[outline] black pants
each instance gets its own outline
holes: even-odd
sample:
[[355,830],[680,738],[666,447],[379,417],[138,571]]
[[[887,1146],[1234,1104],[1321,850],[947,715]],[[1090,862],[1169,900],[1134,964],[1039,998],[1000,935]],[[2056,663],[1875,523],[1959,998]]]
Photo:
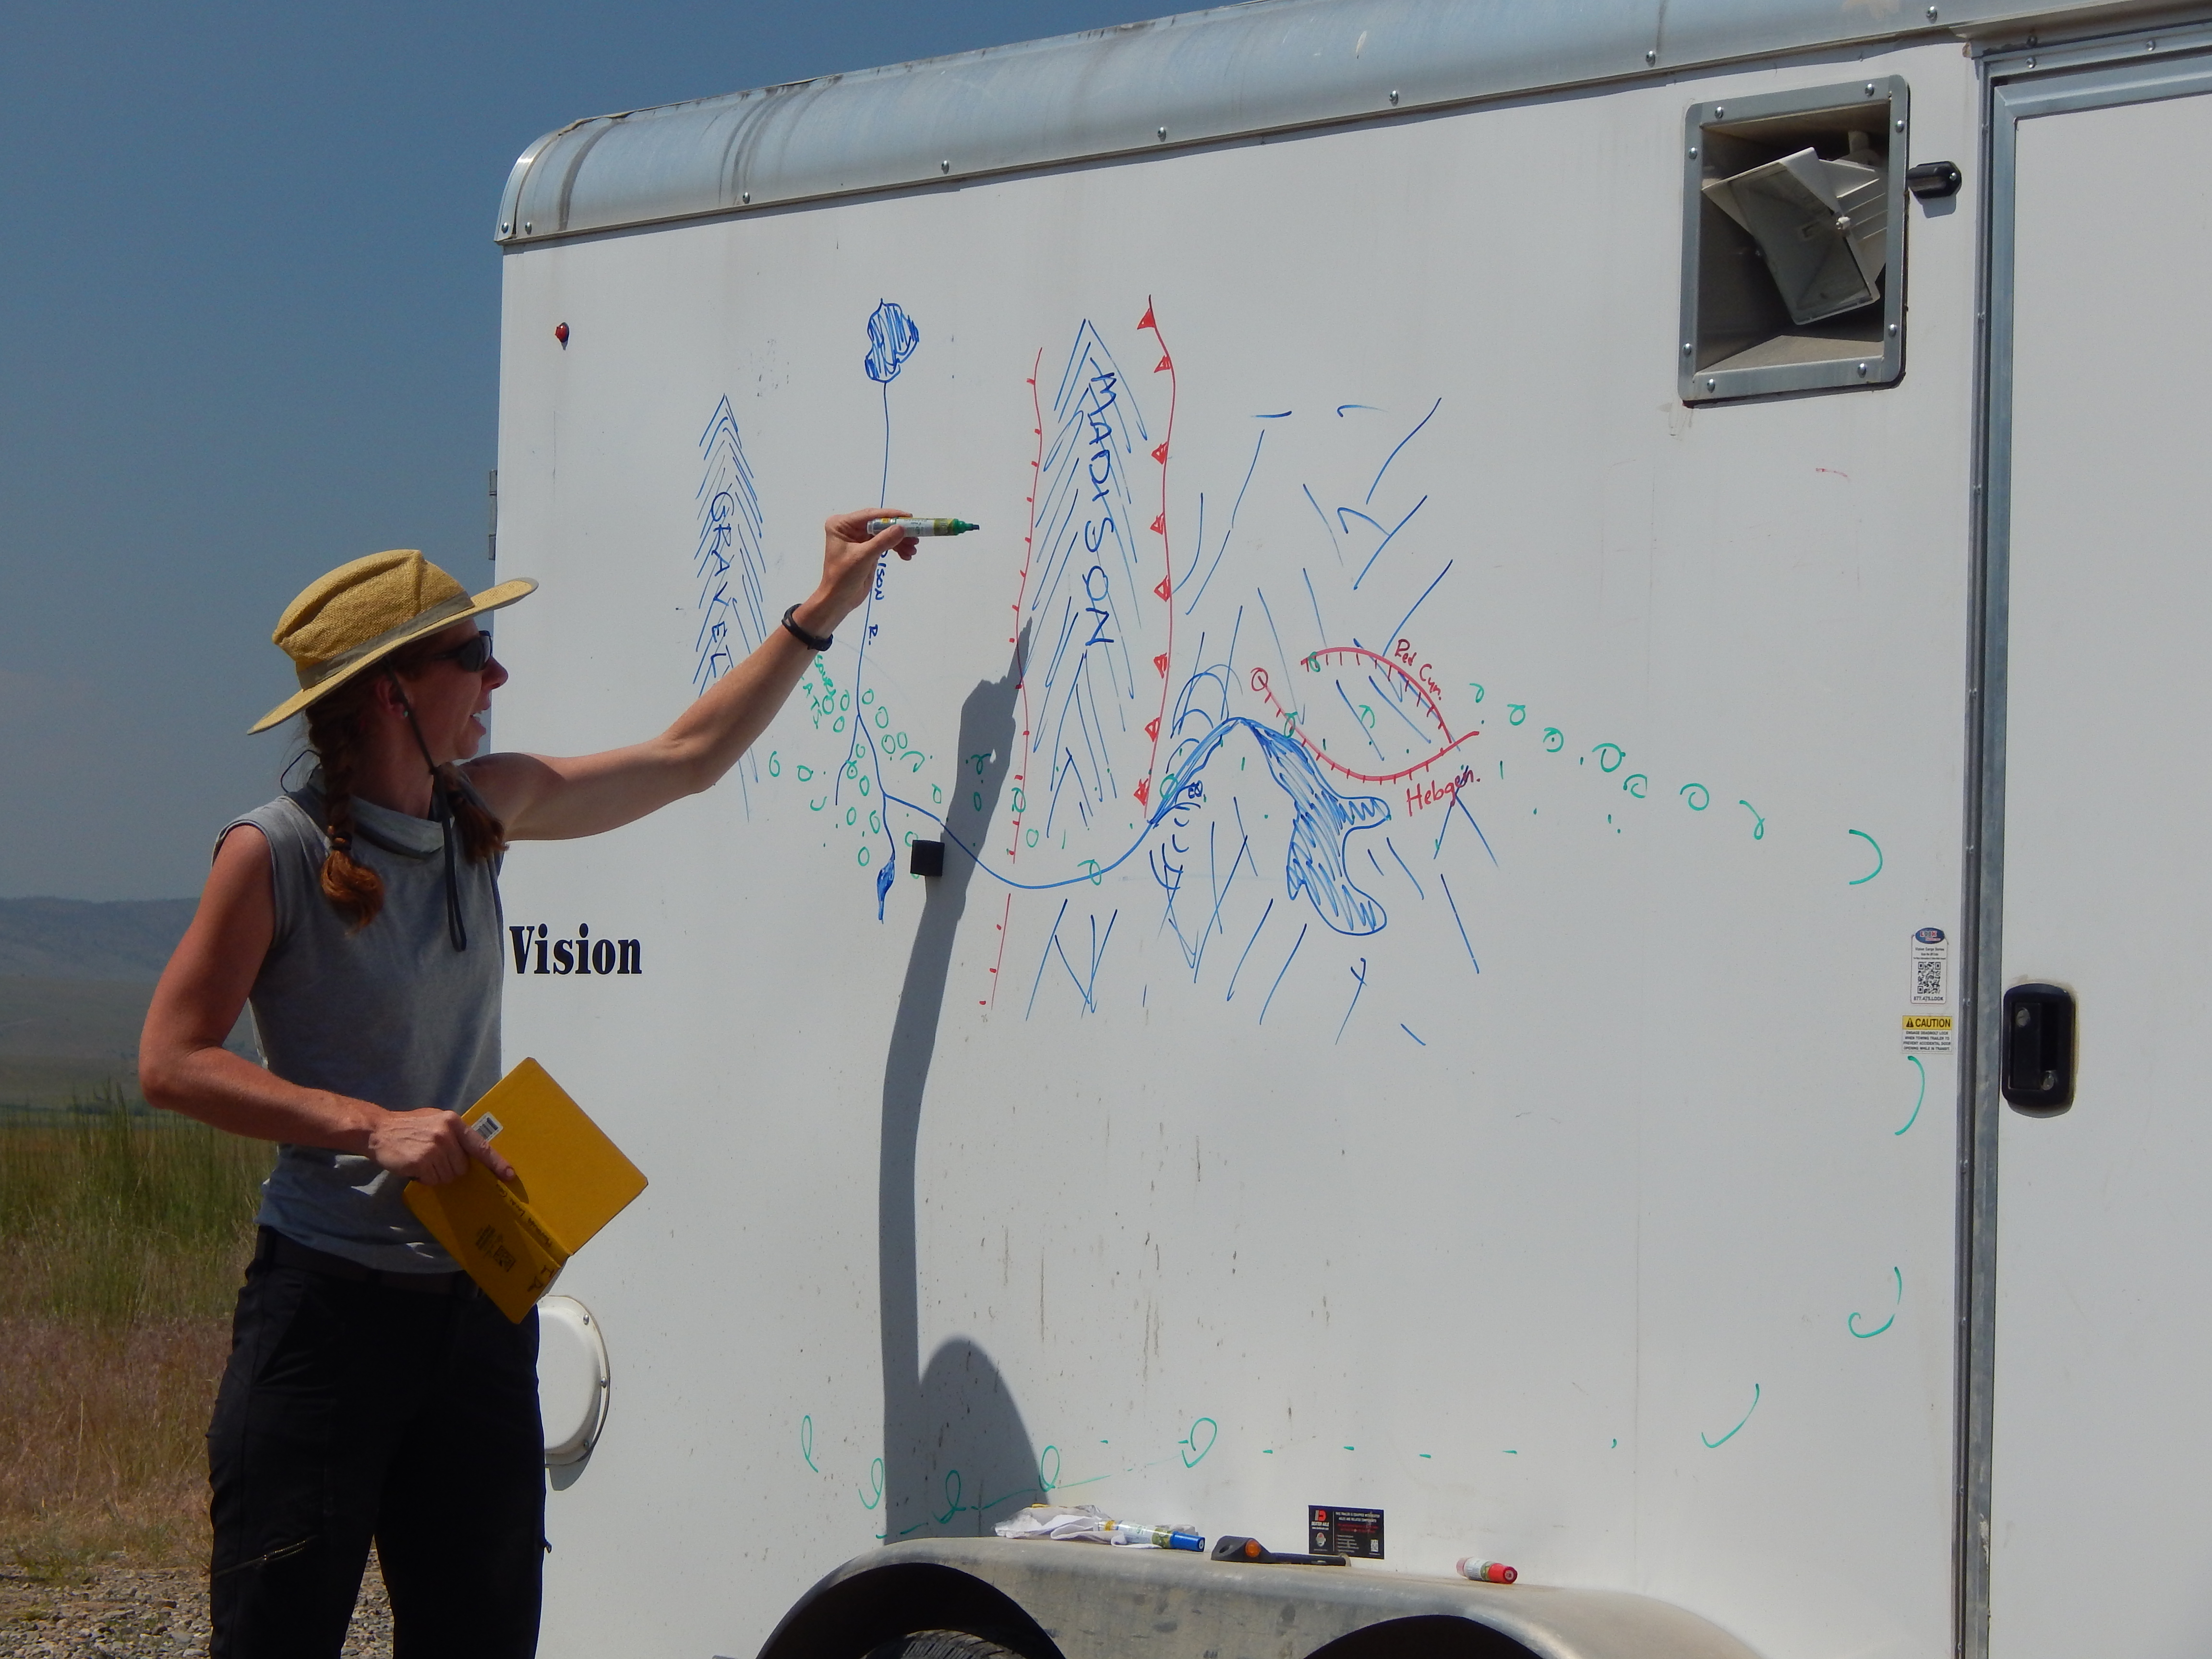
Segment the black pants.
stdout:
[[231,1353],[210,1427],[214,1659],[335,1659],[343,1644],[374,1538],[395,1613],[395,1659],[526,1659],[535,1651],[540,1609],[544,1491],[536,1371],[537,1316],[514,1326],[481,1295],[437,1296],[342,1279],[264,1260],[255,1262],[240,1294]]

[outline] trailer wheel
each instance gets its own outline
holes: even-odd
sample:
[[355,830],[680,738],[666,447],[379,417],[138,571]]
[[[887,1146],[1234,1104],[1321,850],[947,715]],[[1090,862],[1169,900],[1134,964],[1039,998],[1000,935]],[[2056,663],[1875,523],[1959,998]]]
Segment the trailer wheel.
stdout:
[[948,1630],[918,1631],[884,1644],[871,1651],[866,1659],[1024,1659],[1018,1651],[983,1637],[967,1632]]

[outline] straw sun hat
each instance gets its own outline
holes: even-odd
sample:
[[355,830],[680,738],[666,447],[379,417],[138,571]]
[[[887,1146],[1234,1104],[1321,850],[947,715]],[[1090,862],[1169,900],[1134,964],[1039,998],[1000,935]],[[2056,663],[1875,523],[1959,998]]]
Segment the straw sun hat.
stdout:
[[279,621],[271,640],[294,659],[301,690],[248,728],[253,733],[271,728],[409,643],[465,618],[508,605],[533,592],[537,584],[529,579],[514,579],[471,596],[454,577],[410,550],[394,550],[358,558],[320,577],[294,599]]

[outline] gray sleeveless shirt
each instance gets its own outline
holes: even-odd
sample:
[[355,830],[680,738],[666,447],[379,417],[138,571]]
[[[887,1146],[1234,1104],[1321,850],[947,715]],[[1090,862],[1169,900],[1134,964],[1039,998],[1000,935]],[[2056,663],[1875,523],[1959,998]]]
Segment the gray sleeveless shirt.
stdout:
[[[258,1038],[270,1072],[289,1082],[369,1101],[390,1109],[466,1108],[499,1079],[502,940],[494,866],[456,860],[468,950],[455,951],[449,938],[444,884],[443,827],[356,799],[354,854],[381,878],[386,899],[378,918],[356,933],[321,894],[319,873],[327,850],[318,774],[307,789],[288,793],[233,822],[254,825],[268,841],[273,880],[276,924],[270,946],[249,996]],[[404,1182],[364,1156],[282,1144],[256,1220],[300,1243],[374,1267],[396,1271],[453,1271],[457,1266],[401,1201]]]

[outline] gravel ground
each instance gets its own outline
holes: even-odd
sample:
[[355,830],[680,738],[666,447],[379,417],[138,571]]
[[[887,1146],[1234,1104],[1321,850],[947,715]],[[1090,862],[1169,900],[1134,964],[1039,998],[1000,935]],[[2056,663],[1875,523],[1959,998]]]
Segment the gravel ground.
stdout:
[[[118,1565],[94,1569],[88,1582],[70,1584],[40,1583],[18,1570],[0,1566],[0,1659],[173,1659],[176,1656],[207,1654],[210,1630],[205,1573],[201,1569],[146,1569]],[[343,1653],[345,1659],[391,1659],[392,1619],[382,1579],[373,1553]]]

